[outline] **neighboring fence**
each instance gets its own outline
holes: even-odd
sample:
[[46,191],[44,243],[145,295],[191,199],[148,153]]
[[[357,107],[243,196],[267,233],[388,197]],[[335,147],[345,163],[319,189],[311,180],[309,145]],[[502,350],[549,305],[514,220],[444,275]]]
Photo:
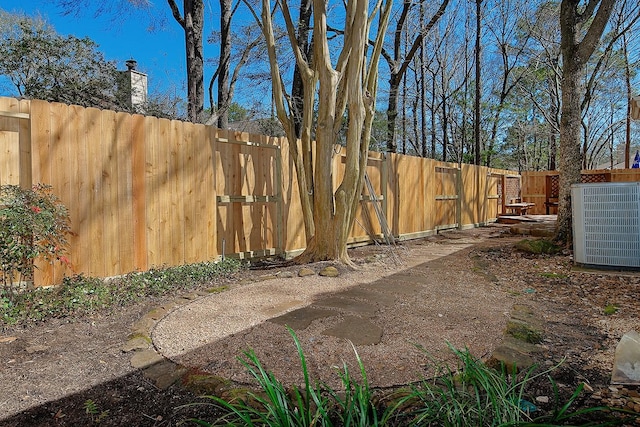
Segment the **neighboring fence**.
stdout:
[[[556,188],[548,188],[557,185],[557,179],[546,179],[547,176],[556,176],[560,173],[557,171],[526,171],[522,173],[522,184],[521,182],[522,200],[535,203],[534,208],[530,210],[530,214],[546,214],[546,208],[545,203],[549,194],[556,195]],[[618,182],[636,182],[640,181],[640,169],[614,169],[610,170],[582,170],[582,182],[599,182],[603,181]]]
[[[71,267],[40,265],[34,277],[37,285],[57,284],[65,274],[80,273],[94,276],[107,277],[163,265],[176,265],[214,259],[223,254],[246,256],[295,253],[301,251],[306,243],[295,174],[286,139],[252,135],[182,122],[40,101],[20,101],[10,98],[0,98],[0,183],[27,186],[40,182],[52,185],[55,193],[69,209],[73,234],[69,237]],[[397,154],[386,155],[371,152],[367,172],[393,234],[401,239],[425,236],[444,228],[477,226],[494,220],[504,209],[504,203],[519,193],[519,176],[512,172],[468,165],[459,165]],[[364,196],[351,237],[351,243],[370,241],[381,236],[381,228],[369,196]],[[333,173],[336,180],[342,176],[344,151],[336,148]]]

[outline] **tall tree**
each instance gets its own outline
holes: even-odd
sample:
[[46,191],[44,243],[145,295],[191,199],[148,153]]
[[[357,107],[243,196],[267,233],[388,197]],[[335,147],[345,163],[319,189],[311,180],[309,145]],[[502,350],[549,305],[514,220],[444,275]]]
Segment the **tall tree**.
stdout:
[[8,78],[18,96],[79,105],[122,110],[127,108],[126,103],[119,103],[118,86],[120,75],[114,62],[106,61],[95,42],[87,38],[60,35],[43,19],[7,13],[0,9],[0,74]]
[[[203,44],[204,16],[204,0],[182,0],[182,11],[175,0],[167,0],[174,19],[181,27],[184,33],[187,83],[187,120],[201,124],[204,119],[204,67]],[[120,18],[124,16],[123,11],[130,7],[137,9],[147,9],[153,6],[152,0],[118,0],[110,1],[88,0],[52,0],[61,7],[65,14],[73,14],[77,15],[84,14],[87,10],[94,9],[94,15],[109,15]],[[221,55],[225,54],[224,50]]]
[[416,2],[409,0],[404,0],[403,7],[396,25],[394,33],[393,52],[389,53],[385,50],[381,51],[388,64],[390,73],[389,82],[389,94],[387,111],[388,121],[387,152],[397,152],[397,144],[395,135],[399,89],[403,78],[420,47],[425,36],[443,15],[450,0],[442,0],[438,9],[427,23],[421,27],[417,34],[413,39],[406,53],[403,54],[403,46],[402,39],[403,35],[407,30],[406,26],[408,16]]
[[563,64],[562,69],[562,100],[560,130],[560,187],[557,232],[556,239],[563,244],[571,244],[572,235],[571,185],[580,181],[582,163],[581,152],[581,136],[582,104],[585,93],[585,84],[583,77],[586,64],[599,43],[617,0],[562,0],[560,11],[561,47]]
[[187,116],[190,121],[197,123],[203,122],[204,116],[204,65],[203,42],[204,18],[204,5],[203,0],[183,0],[183,7],[181,12],[175,0],[167,0],[175,20],[183,28],[185,43],[187,83]]
[[528,48],[531,29],[531,25],[523,25],[522,20],[514,17],[527,17],[526,2],[519,0],[504,0],[497,3],[495,10],[496,16],[488,22],[487,28],[494,38],[500,61],[497,67],[492,93],[497,99],[492,102],[492,115],[490,123],[490,130],[484,150],[486,157],[485,166],[492,166],[492,158],[497,146],[498,133],[501,123],[502,115],[509,97],[526,73],[522,63],[522,58]]
[[[303,206],[308,240],[307,247],[297,260],[301,262],[333,259],[350,263],[346,249],[347,237],[354,223],[366,165],[372,125],[374,119],[377,88],[377,71],[381,48],[391,9],[391,1],[378,1],[372,10],[380,15],[373,49],[367,58],[368,35],[374,18],[368,16],[369,4],[368,0],[346,0],[344,42],[334,66],[329,43],[327,4],[324,0],[313,0],[313,62],[305,58],[298,44],[296,31],[286,0],[280,0],[280,4],[290,43],[304,83],[302,122],[303,129],[301,133],[303,139],[310,137],[314,114],[318,117],[313,128],[316,142],[316,154],[313,160],[313,195],[307,192],[303,156],[311,154],[293,150],[292,155],[299,182],[299,191]],[[277,58],[273,23],[271,18],[269,0],[262,0],[261,25],[268,47],[274,98],[277,113],[292,147],[296,146],[296,135],[293,117],[295,113],[285,97],[283,81]],[[337,189],[333,187],[332,164],[339,130],[345,121],[347,126],[345,173]],[[314,111],[316,98],[321,100]]]
[[481,165],[481,107],[482,87],[481,83],[482,77],[481,73],[482,67],[481,39],[482,19],[482,0],[475,0],[476,10],[476,23],[475,46],[474,52],[475,54],[475,82],[474,105],[474,164]]
[[[231,16],[227,19],[221,19],[222,28],[226,28],[226,35],[216,31],[211,34],[209,40],[217,42],[220,38],[220,54],[218,58],[217,67],[209,81],[208,92],[211,109],[211,114],[206,122],[207,126],[216,124],[219,129],[228,129],[229,122],[234,120],[230,117],[236,86],[241,77],[241,71],[249,64],[258,62],[260,48],[264,47],[263,37],[259,30],[256,32],[255,26],[243,26],[231,36],[231,19],[238,9],[239,2],[231,12]],[[214,87],[217,82],[217,102],[214,96]],[[236,63],[232,71],[232,63]],[[213,60],[209,62],[217,62]]]

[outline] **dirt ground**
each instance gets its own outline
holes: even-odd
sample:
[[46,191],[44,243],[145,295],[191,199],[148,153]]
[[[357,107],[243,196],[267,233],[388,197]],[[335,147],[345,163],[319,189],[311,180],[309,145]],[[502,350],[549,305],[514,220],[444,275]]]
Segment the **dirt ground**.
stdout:
[[[57,319],[25,328],[4,328],[0,333],[0,426],[101,425],[172,426],[189,417],[213,418],[216,412],[209,406],[183,406],[200,400],[179,383],[160,392],[129,364],[130,355],[122,352],[121,348],[132,324],[152,308],[161,304],[162,300],[149,300],[131,307],[82,319]],[[478,239],[473,246],[445,257],[439,264],[449,268],[449,274],[473,285],[499,295],[502,302],[529,305],[546,324],[541,364],[549,367],[564,359],[563,363],[553,374],[562,393],[569,394],[581,383],[585,383],[585,391],[577,403],[584,406],[604,404],[632,409],[640,402],[640,388],[636,386],[611,386],[610,378],[615,346],[623,334],[633,329],[640,331],[640,275],[608,272],[586,272],[573,269],[570,254],[544,256],[525,254],[513,248],[520,237],[507,237],[496,228],[446,233],[438,236],[406,242],[398,250],[401,257],[404,250],[419,251],[421,245],[454,245],[458,239]],[[393,259],[387,248],[372,246],[351,250],[353,259],[361,263],[371,259]],[[502,331],[480,329],[475,339],[494,342],[500,339]],[[541,383],[535,383],[530,396],[551,396],[551,390]],[[242,271],[236,281],[265,274],[265,270]],[[617,306],[615,314],[605,315],[605,306]],[[434,342],[443,343],[446,336],[431,336]],[[459,314],[468,309],[460,303]],[[464,316],[459,316],[459,322],[467,322]],[[506,316],[502,311],[495,316]],[[397,359],[407,356],[398,354]]]

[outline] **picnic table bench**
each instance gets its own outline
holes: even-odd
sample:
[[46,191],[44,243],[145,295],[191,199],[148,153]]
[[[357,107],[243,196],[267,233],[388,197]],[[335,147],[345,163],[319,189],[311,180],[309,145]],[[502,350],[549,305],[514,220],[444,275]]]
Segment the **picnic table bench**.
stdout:
[[528,210],[534,206],[535,206],[535,203],[527,202],[515,202],[517,203],[513,203],[505,204],[505,209],[506,207],[507,212],[511,211],[511,213],[516,214],[522,216],[522,215],[526,215],[527,211]]

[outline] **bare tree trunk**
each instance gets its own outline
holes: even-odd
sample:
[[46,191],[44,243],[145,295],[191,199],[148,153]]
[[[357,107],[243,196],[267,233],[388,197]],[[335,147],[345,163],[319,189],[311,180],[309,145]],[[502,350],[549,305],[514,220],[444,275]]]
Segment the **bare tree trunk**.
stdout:
[[[560,15],[561,37],[561,47],[563,63],[561,120],[560,125],[560,189],[556,240],[565,245],[571,245],[572,235],[571,185],[580,182],[582,160],[580,131],[582,120],[582,108],[584,104],[585,86],[582,77],[585,65],[598,44],[613,10],[616,0],[592,0],[583,8],[580,0],[562,0]],[[584,34],[580,42],[577,37]],[[588,25],[586,32],[584,25]]]
[[481,8],[482,0],[475,0],[476,8],[476,26],[475,49],[475,85],[474,108],[474,136],[475,140],[474,147],[475,153],[474,162],[477,166],[481,164],[481,125],[480,121],[481,117],[481,53]]
[[218,119],[218,128],[226,130],[229,126],[229,119],[228,108],[231,101],[229,91],[229,80],[231,61],[231,26],[232,4],[231,0],[219,0],[220,8],[220,28],[221,32],[220,47],[220,56],[218,82],[218,108],[220,112]]
[[[425,52],[424,41],[421,45],[420,64],[419,85],[420,91],[419,95],[420,103],[420,143],[425,157],[429,156],[428,152],[427,125],[426,123],[427,119],[426,84],[426,66],[425,62],[426,58]],[[430,156],[434,158],[435,147],[433,145]]]
[[450,0],[442,0],[439,8],[427,24],[422,27],[420,32],[413,40],[403,59],[399,56],[402,45],[401,41],[407,16],[414,3],[409,0],[404,0],[403,9],[397,24],[394,37],[394,55],[392,59],[388,54],[384,55],[387,60],[390,69],[389,86],[389,97],[387,113],[387,152],[397,152],[397,147],[395,130],[397,115],[398,94],[402,78],[421,45],[425,35],[430,31],[443,15]]
[[[296,135],[299,139],[301,137],[304,103],[304,84],[299,67],[296,64],[293,77],[291,94],[293,110],[293,118]],[[297,31],[297,42],[300,49],[307,60],[311,63],[312,59],[310,56],[310,43],[309,39],[310,23],[312,8],[312,0],[301,0]]]
[[[347,252],[347,240],[354,223],[365,170],[375,107],[375,95],[377,91],[377,70],[392,2],[380,3],[378,11],[382,15],[378,25],[378,33],[367,65],[366,49],[369,34],[368,3],[363,1],[347,0],[346,13],[345,41],[334,69],[331,59],[327,30],[326,2],[322,0],[313,0],[313,60],[309,62],[298,45],[296,33],[287,2],[283,0],[279,2],[287,29],[287,33],[303,80],[304,95],[301,136],[302,144],[310,137],[313,123],[316,83],[318,83],[318,106],[315,130],[316,150],[311,176],[313,180],[313,194],[307,193],[307,189],[305,164],[299,152],[292,154],[299,182],[300,197],[303,201],[305,228],[312,231],[305,250],[296,260],[300,263],[323,260],[337,260],[350,264]],[[262,0],[262,30],[267,42],[275,105],[277,113],[290,141],[296,141],[295,129],[291,111],[286,109],[282,75],[278,66],[273,25],[269,11],[270,0]],[[345,171],[342,181],[334,193],[333,165],[337,138],[346,113],[347,125]]]
[[572,236],[572,218],[570,189],[572,184],[580,182],[582,165],[581,142],[581,112],[580,105],[583,94],[581,87],[581,75],[580,70],[567,66],[571,63],[568,60],[563,68],[562,100],[560,136],[559,165],[560,169],[558,223],[558,230],[557,239],[566,243],[571,242]]
[[625,128],[625,145],[624,156],[625,154],[624,166],[626,169],[630,168],[630,162],[631,130],[631,108],[632,98],[631,77],[631,73],[629,61],[628,44],[626,34],[623,34],[623,53],[625,65],[625,77],[627,101],[627,110]]
[[174,18],[182,27],[185,35],[186,57],[187,85],[187,97],[188,101],[187,110],[187,116],[190,121],[196,123],[202,123],[204,110],[204,69],[203,42],[204,10],[204,5],[202,0],[183,0],[183,14],[181,14],[175,0],[167,0],[172,12]]
[[[556,126],[549,124],[549,155],[548,170],[556,170],[557,144],[557,135]],[[554,119],[557,119],[559,114],[559,108],[556,95],[554,97],[554,91],[552,91],[550,86],[550,112],[549,116]],[[551,82],[551,79],[548,80]]]

